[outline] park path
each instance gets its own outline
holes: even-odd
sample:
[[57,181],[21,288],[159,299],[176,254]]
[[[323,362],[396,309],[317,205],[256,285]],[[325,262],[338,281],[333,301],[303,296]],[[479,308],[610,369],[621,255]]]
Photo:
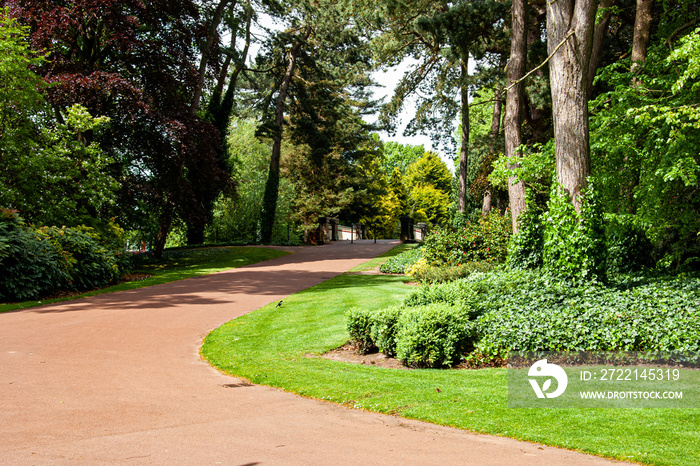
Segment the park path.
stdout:
[[241,268],[173,283],[0,314],[0,464],[334,464],[605,464],[603,459],[493,436],[479,435],[395,417],[359,411],[309,399],[223,375],[200,359],[199,348],[205,334],[227,321],[334,276],[390,249],[397,243],[362,241],[354,243],[340,242],[325,246],[290,248],[292,255]]

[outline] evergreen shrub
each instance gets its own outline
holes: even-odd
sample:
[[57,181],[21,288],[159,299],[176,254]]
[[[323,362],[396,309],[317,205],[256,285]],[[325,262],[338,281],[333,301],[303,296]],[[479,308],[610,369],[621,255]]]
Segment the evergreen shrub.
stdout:
[[405,308],[399,318],[396,340],[396,356],[405,365],[412,367],[426,367],[430,368],[449,367],[458,364],[471,342],[472,332],[468,314],[462,310],[446,304],[439,303],[425,306]]
[[399,320],[402,310],[402,306],[395,306],[377,311],[371,315],[372,322],[371,327],[371,339],[378,350],[387,355],[392,357],[396,355],[396,340]]
[[346,327],[350,335],[350,340],[355,343],[362,354],[366,354],[376,350],[377,348],[372,337],[373,315],[377,312],[370,310],[355,307],[348,310],[345,315],[346,319]]

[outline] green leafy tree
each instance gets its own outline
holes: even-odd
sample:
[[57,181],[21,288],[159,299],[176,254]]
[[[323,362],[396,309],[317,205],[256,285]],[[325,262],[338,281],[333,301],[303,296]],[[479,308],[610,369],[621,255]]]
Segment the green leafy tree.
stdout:
[[[630,62],[624,61],[606,68],[599,79],[611,87],[611,91],[603,94],[593,102],[592,134],[593,172],[599,181],[602,202],[608,212],[636,216],[636,224],[643,226],[649,239],[656,245],[655,257],[666,265],[698,267],[700,253],[700,203],[698,194],[700,187],[700,134],[697,129],[700,116],[698,105],[700,101],[699,70],[700,30],[682,29],[685,22],[681,17],[664,25],[649,48],[646,60],[630,72]],[[681,31],[672,43],[668,38],[677,30]],[[673,51],[669,50],[668,43],[675,45]]]
[[451,187],[451,173],[443,161],[433,152],[427,151],[419,159],[409,166],[406,176],[406,184],[410,187],[429,185],[440,191],[449,194]]
[[0,206],[10,207],[21,198],[21,194],[17,191],[16,176],[24,172],[23,165],[26,159],[39,144],[37,140],[39,137],[36,123],[32,118],[44,110],[44,100],[40,91],[43,83],[40,77],[32,71],[30,67],[39,65],[43,60],[31,51],[27,40],[29,33],[28,28],[20,26],[17,21],[9,17],[7,8],[1,8],[0,13],[0,75],[0,167]]
[[77,104],[67,109],[63,123],[56,124],[55,127],[45,126],[40,129],[40,145],[24,158],[12,177],[12,199],[4,204],[20,210],[30,222],[46,225],[63,225],[70,226],[87,225],[100,229],[107,228],[108,215],[117,199],[118,181],[111,176],[109,168],[114,161],[104,152],[96,141],[88,142],[83,135],[90,134],[96,138],[110,120],[105,117],[92,117],[84,107]]
[[76,104],[59,113],[60,120],[57,124],[51,119],[41,91],[45,88],[42,79],[30,69],[40,65],[44,60],[31,51],[28,44],[29,28],[21,26],[7,15],[7,9],[0,11],[0,53],[3,57],[0,67],[0,100],[3,104],[0,109],[0,161],[2,165],[0,172],[0,206],[19,210],[28,221],[42,225],[62,225],[69,226],[88,225],[107,231],[111,206],[116,202],[118,183],[110,174],[111,158],[107,156],[96,141],[109,122],[107,117],[92,117],[84,107]]
[[423,145],[417,146],[402,144],[393,141],[389,141],[382,144],[382,158],[381,167],[383,172],[388,176],[392,176],[395,170],[398,169],[401,175],[405,175],[409,166],[420,158],[425,152]]
[[[270,141],[257,138],[255,134],[259,123],[253,119],[246,119],[235,117],[230,120],[227,142],[227,147],[229,159],[228,163],[232,168],[232,177],[238,186],[235,195],[221,195],[213,208],[213,222],[207,230],[207,240],[215,242],[260,242],[260,212],[269,166]],[[286,227],[290,220],[291,201],[293,197],[293,185],[283,177],[280,184],[280,201],[277,208],[278,224],[284,227],[284,231],[274,231],[272,241],[277,242],[287,241]]]
[[[292,176],[293,181],[306,180],[310,186],[303,186],[297,192],[307,207],[311,207],[310,199],[317,203],[326,200],[313,209],[304,209],[303,225],[310,225],[312,211],[334,211],[349,204],[353,199],[348,195],[355,187],[337,186],[338,190],[334,195],[329,189],[334,181],[319,179],[321,175],[343,181],[343,165],[351,164],[363,157],[362,145],[370,139],[368,128],[360,118],[358,109],[368,106],[364,89],[370,82],[367,76],[369,65],[363,31],[348,16],[342,5],[334,1],[291,3],[287,12],[288,26],[268,43],[260,66],[272,71],[273,82],[268,84],[270,90],[263,98],[263,121],[259,134],[273,139],[270,164],[261,214],[262,242],[269,242],[272,233],[279,191],[280,158],[285,135],[295,147],[303,147],[302,151],[294,151],[294,164],[301,172]],[[334,169],[340,170],[336,175]]]

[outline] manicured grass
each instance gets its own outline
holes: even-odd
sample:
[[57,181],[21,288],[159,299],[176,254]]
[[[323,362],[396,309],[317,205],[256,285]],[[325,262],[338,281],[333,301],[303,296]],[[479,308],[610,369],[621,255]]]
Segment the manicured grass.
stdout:
[[359,265],[349,271],[352,272],[363,272],[375,270],[390,258],[409,250],[414,249],[420,245],[417,243],[402,243],[393,248],[389,251],[369,261]]
[[132,281],[67,297],[6,304],[0,304],[0,313],[52,303],[59,302],[107,293],[151,286],[218,272],[256,263],[283,256],[290,253],[270,248],[250,247],[225,247],[209,248],[205,248],[173,250],[165,252],[162,259],[141,260],[132,273],[137,274],[150,274],[154,276],[142,280]]
[[393,414],[449,426],[536,442],[624,460],[653,464],[700,465],[700,409],[568,409],[558,410],[512,409],[507,407],[507,374],[505,369],[461,370],[397,370],[332,361],[317,356],[343,344],[348,338],[343,313],[353,306],[379,308],[400,302],[411,289],[401,276],[346,274],[286,298],[283,307],[277,308],[271,305],[225,324],[207,337],[201,352],[214,366],[255,383],[277,387],[305,396],[339,403],[349,407]]

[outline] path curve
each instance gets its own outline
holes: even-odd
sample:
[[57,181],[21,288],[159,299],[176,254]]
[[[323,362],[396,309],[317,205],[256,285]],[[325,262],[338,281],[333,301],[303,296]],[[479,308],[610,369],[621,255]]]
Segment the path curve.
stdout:
[[339,242],[325,246],[292,248],[293,254],[254,265],[202,277],[35,308],[0,315],[0,464],[419,464],[606,464],[607,460],[498,437],[481,435],[385,415],[352,410],[250,383],[221,374],[199,358],[199,348],[205,335],[222,323],[332,277],[386,251],[397,243],[389,241]]

